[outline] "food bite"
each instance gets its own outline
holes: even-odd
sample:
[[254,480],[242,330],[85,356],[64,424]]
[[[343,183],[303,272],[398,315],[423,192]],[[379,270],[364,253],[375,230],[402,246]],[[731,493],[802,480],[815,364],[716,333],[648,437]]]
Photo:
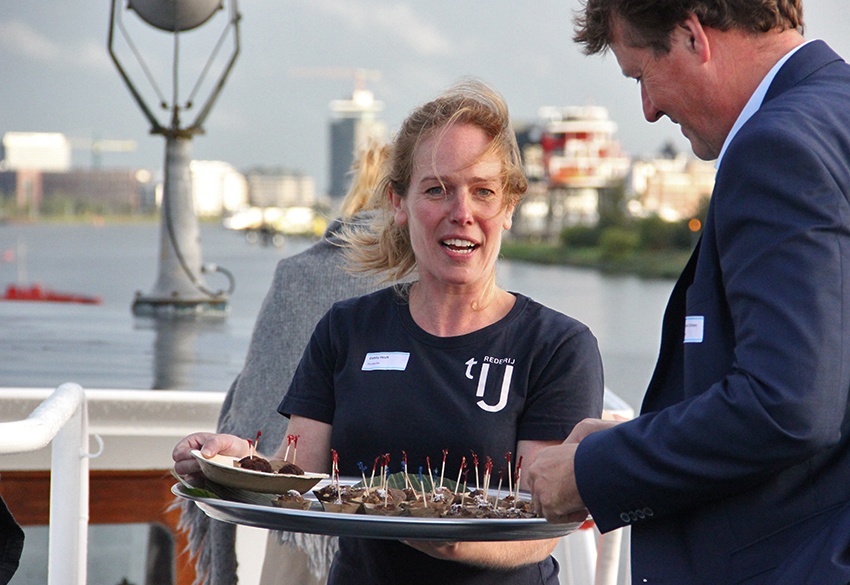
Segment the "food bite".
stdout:
[[[478,458],[473,452],[472,457],[475,468],[476,486],[467,488],[466,479],[469,470],[464,456],[457,482],[445,478],[445,450],[443,464],[437,479],[430,469],[426,472],[420,466],[418,477],[412,478],[408,470],[407,454],[403,452],[401,472],[389,474],[389,454],[380,455],[374,462],[371,478],[367,481],[364,465],[359,463],[363,483],[351,486],[341,485],[339,475],[339,454],[332,449],[332,474],[330,483],[313,492],[326,512],[431,518],[489,518],[516,519],[537,517],[529,500],[521,500],[519,491],[522,460],[520,456],[515,470],[507,468],[507,482],[505,482],[505,468],[501,469],[495,491],[490,488],[493,465],[491,457],[486,457],[482,484],[477,468]],[[509,485],[507,494],[503,494],[504,482]],[[508,452],[505,458],[510,467],[511,457]],[[430,467],[430,458],[425,459]]]
[[306,510],[310,505],[310,501],[305,499],[297,490],[290,490],[283,494],[272,500],[272,504],[277,507]]
[[256,451],[262,432],[258,430],[255,440],[247,439],[249,446],[249,455],[234,462],[234,466],[249,470],[267,473],[272,473],[274,472],[270,463],[268,460],[258,455]]
[[[255,440],[247,439],[250,451],[249,455],[238,460],[234,460],[234,466],[244,469],[266,473],[273,473],[287,475],[305,475],[305,471],[295,463],[295,458],[297,454],[297,445],[298,435],[287,435],[287,449],[283,461],[277,460],[269,460],[257,454],[257,448],[262,432],[258,431]],[[292,462],[288,461],[290,446],[294,446]]]

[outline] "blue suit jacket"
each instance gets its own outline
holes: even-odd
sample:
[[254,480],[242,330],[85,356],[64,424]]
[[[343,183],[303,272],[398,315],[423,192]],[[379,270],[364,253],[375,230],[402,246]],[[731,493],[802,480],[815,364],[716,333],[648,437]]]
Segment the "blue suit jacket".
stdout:
[[706,584],[850,584],[850,229],[850,67],[822,41],[805,45],[780,69],[759,111],[744,125],[729,146],[719,170],[701,242],[675,287],[664,317],[660,355],[638,419],[586,438],[579,446],[575,465],[579,492],[602,531],[631,524],[633,583]]

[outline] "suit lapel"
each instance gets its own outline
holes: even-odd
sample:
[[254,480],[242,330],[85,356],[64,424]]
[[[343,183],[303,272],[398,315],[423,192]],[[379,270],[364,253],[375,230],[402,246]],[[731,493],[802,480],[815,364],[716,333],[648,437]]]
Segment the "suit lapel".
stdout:
[[[679,277],[672,291],[663,319],[659,356],[642,405],[641,413],[656,411],[668,404],[679,401],[683,395],[684,387],[684,353],[683,348],[686,311],[686,293],[693,281],[702,240],[701,236],[688,262]],[[663,393],[665,405],[657,404]]]

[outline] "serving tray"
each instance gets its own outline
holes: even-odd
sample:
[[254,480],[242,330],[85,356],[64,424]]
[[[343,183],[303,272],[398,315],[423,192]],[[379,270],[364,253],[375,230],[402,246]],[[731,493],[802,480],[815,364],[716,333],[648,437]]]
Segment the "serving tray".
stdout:
[[312,493],[303,496],[312,502],[307,510],[274,507],[271,502],[272,497],[266,494],[248,493],[243,490],[228,492],[228,499],[195,495],[182,484],[175,484],[171,490],[176,496],[192,501],[211,518],[230,523],[283,531],[382,539],[457,541],[496,541],[548,539],[563,536],[576,530],[582,523],[553,524],[542,518],[508,519],[486,518],[422,518],[325,512]]

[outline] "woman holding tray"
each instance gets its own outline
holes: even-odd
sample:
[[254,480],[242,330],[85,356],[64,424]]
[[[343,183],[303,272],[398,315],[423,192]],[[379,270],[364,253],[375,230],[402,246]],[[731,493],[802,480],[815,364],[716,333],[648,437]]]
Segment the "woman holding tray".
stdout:
[[[507,107],[499,94],[480,82],[468,80],[411,112],[390,148],[386,174],[378,188],[386,195],[384,210],[368,229],[343,233],[349,270],[383,277],[386,282],[413,281],[335,304],[318,324],[278,411],[290,418],[288,433],[298,436],[298,465],[309,471],[331,471],[331,450],[338,452],[341,475],[359,476],[359,465],[387,452],[399,462],[403,450],[412,469],[446,455],[450,478],[472,452],[493,458],[497,470],[506,452],[530,462],[540,448],[561,443],[578,421],[602,414],[603,372],[595,338],[585,325],[517,293],[507,292],[496,285],[496,264],[503,231],[511,227],[513,212],[527,186]],[[328,580],[333,585],[371,583],[558,584],[558,566],[550,554],[557,540],[440,543],[416,540],[414,534],[405,542],[342,537]],[[190,451],[199,448],[204,455],[246,456],[250,449],[245,438],[200,433],[188,436],[174,449],[175,469],[182,474],[199,473]],[[275,457],[283,459],[287,446],[283,444]]]

